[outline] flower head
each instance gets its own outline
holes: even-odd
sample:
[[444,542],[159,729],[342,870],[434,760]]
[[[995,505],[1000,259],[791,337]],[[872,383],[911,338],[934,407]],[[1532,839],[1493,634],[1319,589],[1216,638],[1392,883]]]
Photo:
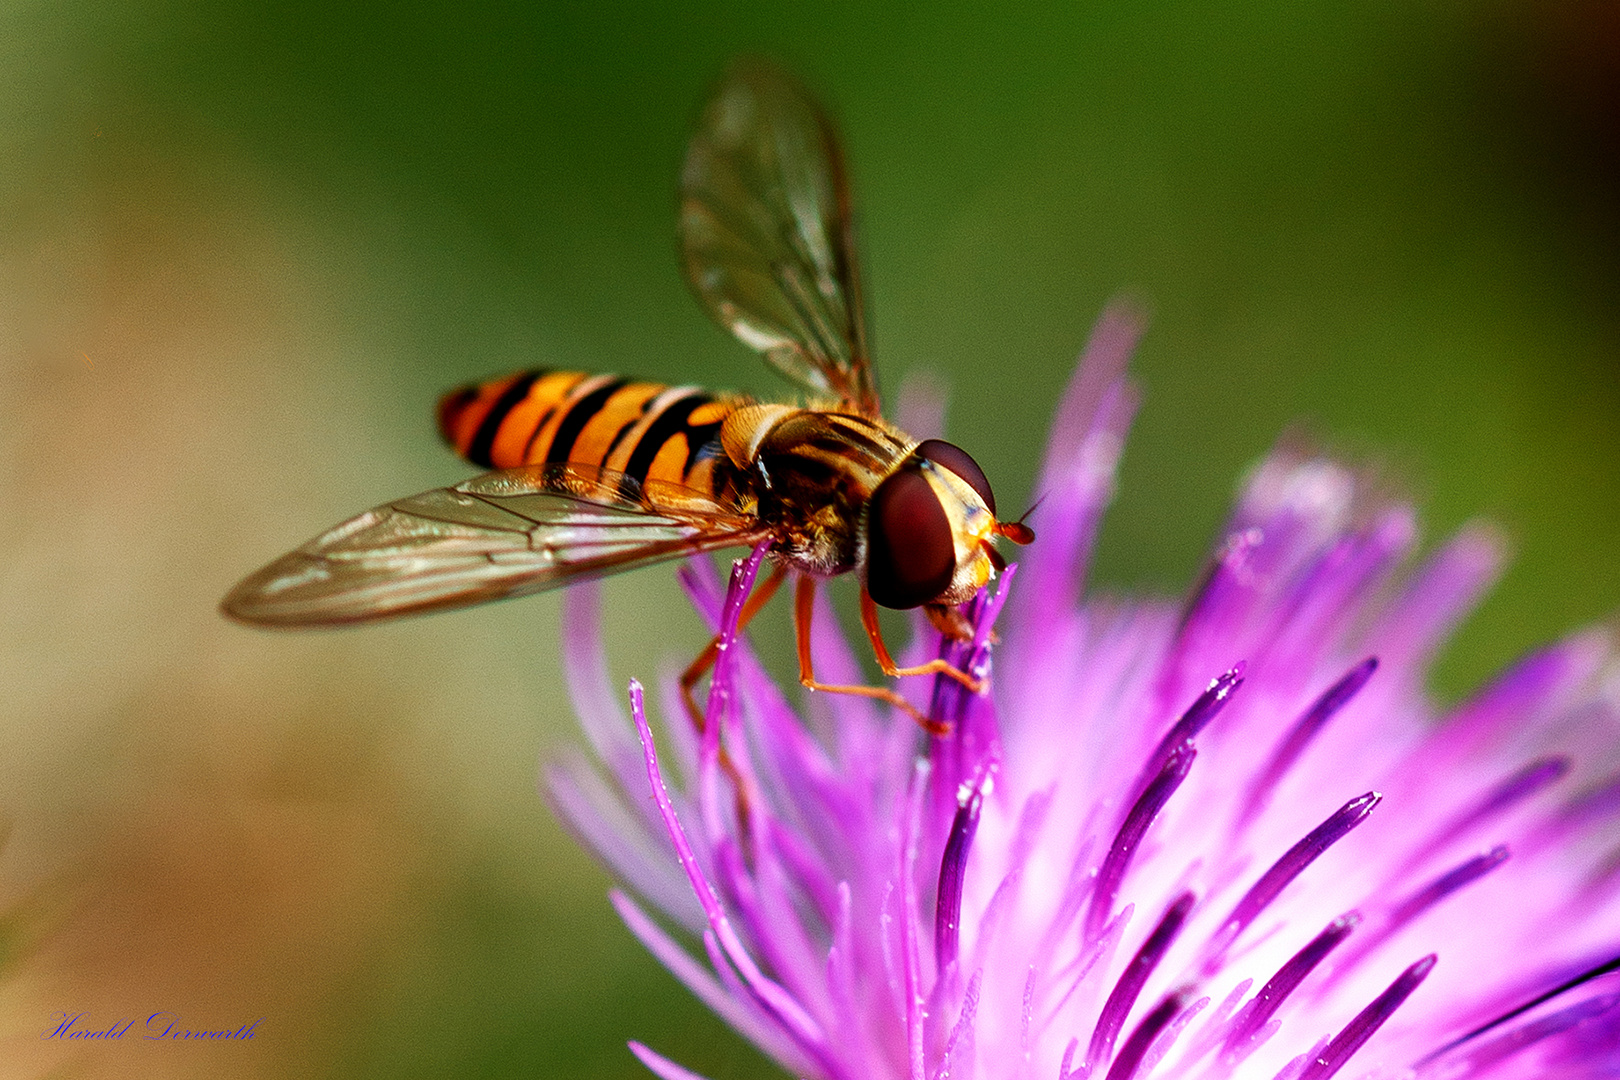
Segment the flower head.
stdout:
[[[628,886],[612,899],[631,930],[689,989],[790,1072],[826,1080],[1213,1077],[1319,1080],[1334,1076],[1620,1077],[1619,691],[1605,634],[1581,633],[1526,657],[1457,707],[1439,711],[1423,691],[1429,657],[1496,575],[1501,547],[1490,529],[1470,525],[1413,568],[1414,514],[1341,464],[1300,450],[1276,450],[1248,479],[1206,576],[1185,602],[1109,598],[1084,589],[1085,565],[1136,398],[1123,370],[1138,327],[1120,312],[1104,318],[1056,417],[1044,471],[1040,542],[965,609],[977,633],[970,643],[944,641],[919,623],[913,656],[942,655],[993,683],[982,697],[945,678],[905,687],[950,733],[930,738],[904,716],[858,698],[815,696],[802,717],[762,669],[735,627],[764,550],[738,563],[725,590],[698,564],[683,573],[695,604],[723,635],[703,734],[672,721],[655,746],[639,684],[627,723],[605,676],[591,593],[570,594],[568,663],[576,703],[601,768],[576,762],[553,771],[551,793],[564,816]],[[824,609],[812,645],[824,678],[858,681],[860,666]],[[640,1059],[666,1080],[693,1075],[635,1042]],[[664,716],[682,717],[673,680],[664,680]]]

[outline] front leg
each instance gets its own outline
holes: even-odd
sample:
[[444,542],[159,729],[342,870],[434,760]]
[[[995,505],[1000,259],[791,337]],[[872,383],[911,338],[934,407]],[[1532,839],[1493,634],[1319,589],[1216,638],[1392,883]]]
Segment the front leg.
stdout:
[[[873,648],[880,667],[887,676],[902,676],[943,674],[957,681],[971,692],[977,694],[983,691],[984,683],[946,661],[937,658],[921,665],[903,668],[896,665],[882,638],[877,607],[864,587],[861,591],[861,610],[862,622]],[[960,635],[954,634],[934,618],[934,611],[943,605],[928,605],[925,609],[942,632],[958,640],[972,640],[971,626],[954,608],[943,608],[959,621],[961,628],[967,632]]]
[[[885,701],[909,714],[924,730],[933,735],[941,736],[949,733],[950,727],[930,718],[912,705],[896,692],[888,688],[859,685],[823,684],[815,679],[810,645],[816,585],[816,580],[808,575],[800,575],[795,588],[795,624],[801,684],[810,690],[867,697]],[[879,657],[880,665],[887,655],[886,650]],[[864,587],[861,595],[866,598]]]

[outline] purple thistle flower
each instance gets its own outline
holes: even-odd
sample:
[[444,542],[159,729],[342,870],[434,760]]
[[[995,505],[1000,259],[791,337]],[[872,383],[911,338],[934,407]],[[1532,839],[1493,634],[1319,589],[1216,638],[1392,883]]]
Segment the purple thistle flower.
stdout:
[[[970,643],[943,642],[919,621],[907,664],[940,654],[978,675],[994,673],[990,694],[975,697],[948,679],[902,683],[951,733],[931,739],[907,718],[861,698],[815,695],[798,714],[735,630],[764,549],[737,563],[724,590],[704,562],[682,571],[694,604],[724,636],[701,737],[685,723],[673,677],[661,680],[662,715],[672,718],[655,747],[640,684],[631,684],[628,722],[606,677],[593,592],[577,588],[567,598],[571,691],[599,764],[570,761],[552,771],[550,792],[563,816],[628,886],[612,899],[631,931],[708,1006],[793,1074],[830,1080],[1249,1078],[1320,1080],[1336,1075],[1431,1078],[1620,1077],[1620,694],[1606,634],[1583,632],[1526,657],[1457,707],[1439,712],[1422,689],[1429,657],[1496,576],[1502,547],[1488,527],[1470,525],[1413,568],[1414,514],[1339,463],[1293,449],[1276,450],[1249,477],[1205,579],[1184,603],[1087,595],[1082,577],[1137,398],[1124,369],[1140,327],[1131,315],[1105,315],[1059,408],[1043,472],[1040,542],[965,609],[978,633]],[[860,666],[824,606],[812,642],[823,679],[858,681]],[[634,1042],[636,1056],[665,1080],[695,1075]]]

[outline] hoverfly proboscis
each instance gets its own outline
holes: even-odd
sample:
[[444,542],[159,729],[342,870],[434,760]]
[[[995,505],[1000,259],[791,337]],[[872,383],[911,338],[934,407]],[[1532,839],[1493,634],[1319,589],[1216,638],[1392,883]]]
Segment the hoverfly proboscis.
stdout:
[[[684,273],[708,314],[811,396],[806,405],[782,404],[602,375],[536,369],[453,390],[439,403],[439,430],[460,455],[491,471],[457,485],[386,504],[342,523],[244,579],[224,599],[224,613],[243,622],[289,628],[360,623],[529,594],[673,558],[769,541],[773,569],[743,609],[746,621],[776,592],[789,568],[797,571],[795,622],[801,683],[809,689],[879,698],[909,713],[931,732],[943,730],[890,687],[821,684],[811,663],[810,628],[817,582],[853,571],[860,582],[861,617],[881,670],[888,676],[941,674],[979,692],[981,682],[940,658],[911,668],[895,664],[881,636],[877,608],[922,609],[943,633],[960,637],[966,625],[957,610],[1003,567],[994,538],[1027,544],[1034,536],[1022,523],[997,521],[994,496],[982,470],[966,452],[946,441],[914,439],[883,419],[866,341],[846,173],[830,120],[797,81],[766,63],[735,64],[706,105],[680,177],[680,236]],[[695,724],[705,723],[692,691],[716,659],[714,640],[683,673],[682,688]]]

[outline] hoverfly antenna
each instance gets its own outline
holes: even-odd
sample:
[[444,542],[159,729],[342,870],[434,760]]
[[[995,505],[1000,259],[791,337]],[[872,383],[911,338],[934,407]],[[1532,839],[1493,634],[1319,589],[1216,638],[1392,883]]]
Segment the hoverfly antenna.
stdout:
[[1035,538],[1035,533],[1025,522],[1039,507],[1046,497],[1043,493],[1016,521],[998,523],[995,529],[996,533],[1021,546],[1030,544]]
[[1021,546],[1031,544],[1035,538],[1034,531],[1020,521],[1005,523],[999,523],[996,528],[996,533]]

